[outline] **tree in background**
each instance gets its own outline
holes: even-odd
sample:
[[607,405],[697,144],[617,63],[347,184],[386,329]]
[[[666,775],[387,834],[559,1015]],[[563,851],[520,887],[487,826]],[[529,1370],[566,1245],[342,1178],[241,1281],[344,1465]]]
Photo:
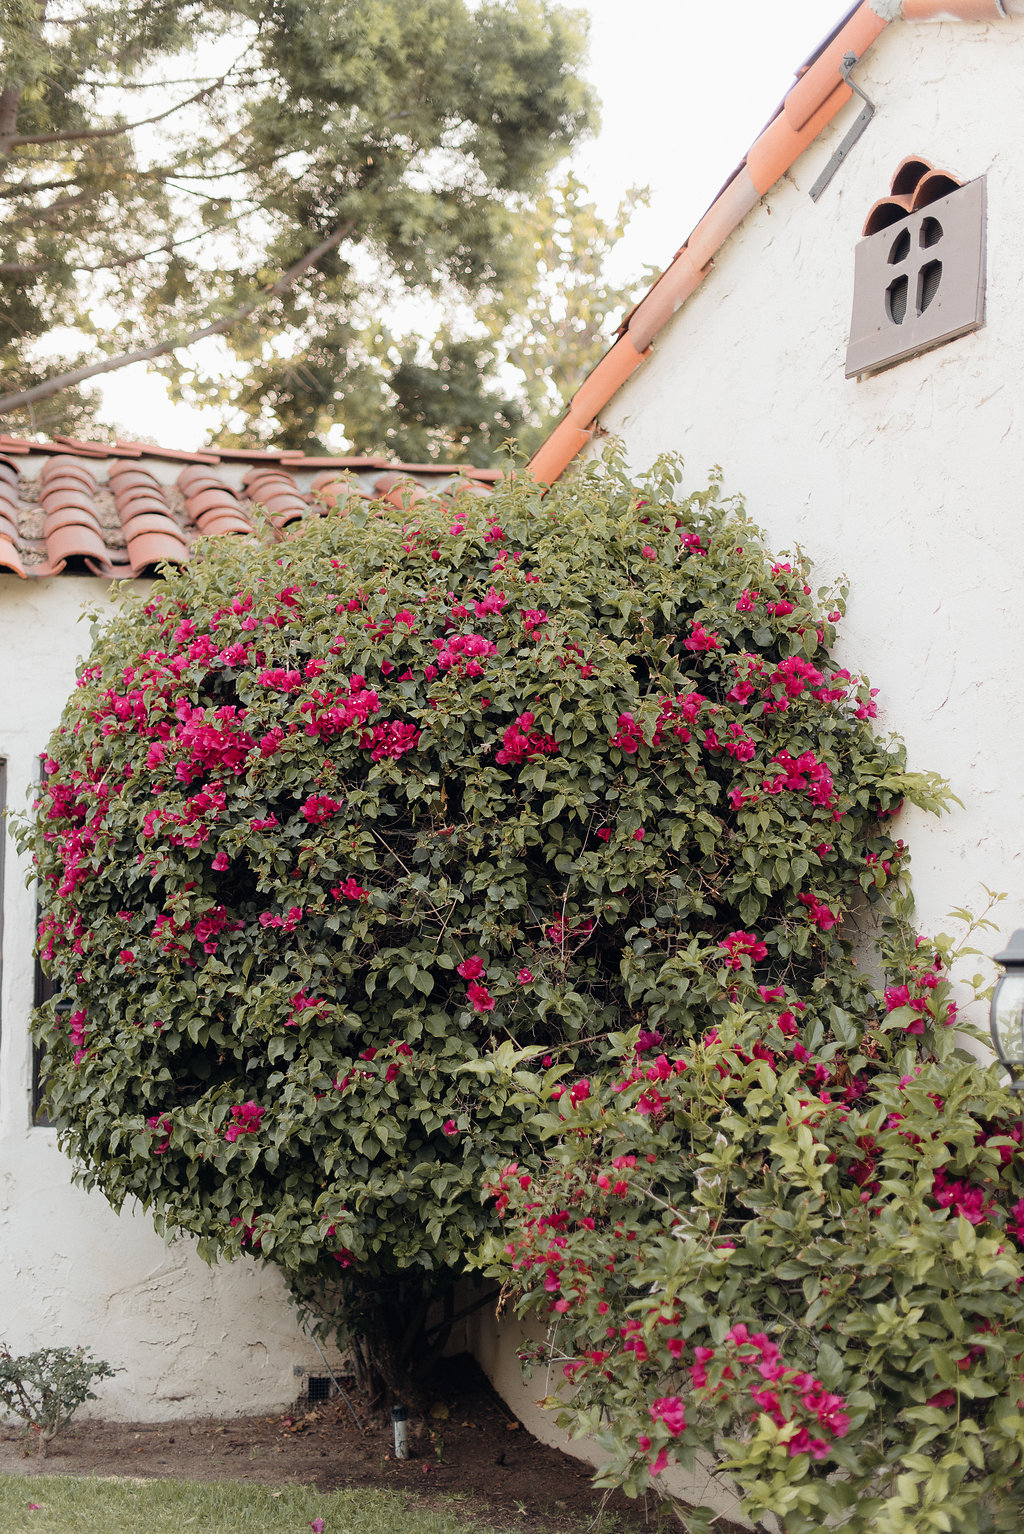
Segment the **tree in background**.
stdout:
[[545,192],[537,201],[522,229],[530,255],[520,276],[506,288],[500,307],[491,315],[490,336],[522,378],[528,417],[519,438],[522,449],[531,453],[558,418],[580,384],[614,339],[614,327],[657,273],[649,269],[633,280],[614,281],[607,269],[636,209],[648,206],[647,188],[630,188],[611,221],[604,220],[579,179],[571,173],[561,183]]
[[[376,438],[395,399],[432,449],[498,440],[523,420],[523,406],[506,399],[494,377],[499,351],[464,339],[438,348],[449,359],[450,387],[427,385],[415,371],[427,360],[381,326],[381,314],[414,315],[407,328],[420,332],[422,309],[447,313],[468,299],[486,306],[528,280],[521,221],[551,171],[592,119],[592,102],[577,74],[584,34],[574,13],[532,0],[470,6],[463,0],[350,0],[325,8],[300,0],[146,0],[115,7],[86,0],[5,0],[0,98],[0,359],[7,385],[0,407],[15,427],[81,427],[93,407],[82,386],[99,374],[147,357],[166,373],[177,396],[243,414],[247,440],[315,447],[327,426],[351,419],[359,445]],[[232,356],[226,384],[180,354],[192,341],[221,335]],[[69,368],[47,353],[50,333],[68,327],[86,338],[78,364]]]
[[494,464],[503,441],[512,437],[527,456],[543,440],[578,386],[614,338],[613,325],[633,301],[635,284],[612,282],[605,269],[636,208],[646,203],[646,191],[631,189],[611,222],[603,219],[579,179],[571,173],[521,212],[507,280],[475,314],[463,304],[438,309],[434,339],[396,335],[384,321],[360,336],[350,333],[348,352],[341,342],[310,345],[298,357],[254,359],[242,385],[213,385],[210,396],[242,416],[243,425],[218,435],[223,446],[242,446],[252,441],[254,432],[277,445],[301,447],[325,436],[340,415],[333,393],[340,375],[345,432],[354,452],[385,455],[408,462],[454,457],[485,466]]

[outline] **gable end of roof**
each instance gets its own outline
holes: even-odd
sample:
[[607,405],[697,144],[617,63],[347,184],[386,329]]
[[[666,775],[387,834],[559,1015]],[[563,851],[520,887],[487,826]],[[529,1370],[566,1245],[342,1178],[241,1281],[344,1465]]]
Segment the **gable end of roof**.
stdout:
[[710,272],[714,255],[765,195],[827,127],[853,94],[840,71],[848,54],[859,61],[893,22],[956,21],[986,23],[1024,16],[1024,0],[863,0],[849,9],[798,72],[799,77],[738,168],[662,274],[622,321],[617,340],[583,382],[563,417],[531,459],[527,469],[541,484],[553,484],[593,436],[598,415],[649,354],[653,341]]

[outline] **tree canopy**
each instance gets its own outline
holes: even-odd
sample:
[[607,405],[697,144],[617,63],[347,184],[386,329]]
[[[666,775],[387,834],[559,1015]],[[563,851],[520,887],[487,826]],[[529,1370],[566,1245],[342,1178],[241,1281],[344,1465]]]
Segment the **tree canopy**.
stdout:
[[[333,423],[351,421],[358,445],[380,431],[386,407],[410,401],[442,432],[450,399],[433,400],[410,372],[429,359],[402,340],[468,296],[489,303],[523,278],[530,251],[519,224],[558,161],[593,119],[593,103],[578,74],[584,38],[578,16],[543,0],[349,0],[324,8],[302,0],[148,0],[115,7],[89,0],[5,0],[0,91],[0,352],[6,386],[0,409],[29,424],[74,426],[88,418],[87,380],[135,355],[152,358],[182,397],[220,405],[254,439],[307,448]],[[454,445],[476,432],[492,447],[524,417],[494,378],[493,356],[455,328],[449,357]],[[179,353],[203,335],[221,335],[231,357],[213,378]],[[85,336],[79,368],[47,355],[47,337],[60,326]]]

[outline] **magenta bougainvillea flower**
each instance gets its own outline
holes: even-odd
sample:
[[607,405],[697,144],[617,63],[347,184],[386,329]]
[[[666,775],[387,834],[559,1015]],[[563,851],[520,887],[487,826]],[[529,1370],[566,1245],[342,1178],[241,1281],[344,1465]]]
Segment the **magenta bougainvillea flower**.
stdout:
[[266,1114],[267,1110],[253,1101],[249,1101],[243,1104],[232,1106],[230,1110],[231,1122],[225,1130],[225,1139],[233,1142],[244,1136],[258,1132],[262,1121]]
[[467,997],[474,1011],[480,1013],[486,1013],[492,1011],[495,1005],[495,1000],[487,988],[477,983],[471,983],[467,988]]

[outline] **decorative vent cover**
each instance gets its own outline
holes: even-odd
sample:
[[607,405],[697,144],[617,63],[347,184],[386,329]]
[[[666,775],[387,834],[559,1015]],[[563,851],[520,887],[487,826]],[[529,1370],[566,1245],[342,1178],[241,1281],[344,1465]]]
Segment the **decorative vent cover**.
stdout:
[[847,377],[872,374],[982,326],[984,313],[985,279],[985,177],[965,184],[917,156],[904,159],[893,178],[890,194],[872,206],[864,226],[864,238],[856,248],[853,314],[845,369]]

